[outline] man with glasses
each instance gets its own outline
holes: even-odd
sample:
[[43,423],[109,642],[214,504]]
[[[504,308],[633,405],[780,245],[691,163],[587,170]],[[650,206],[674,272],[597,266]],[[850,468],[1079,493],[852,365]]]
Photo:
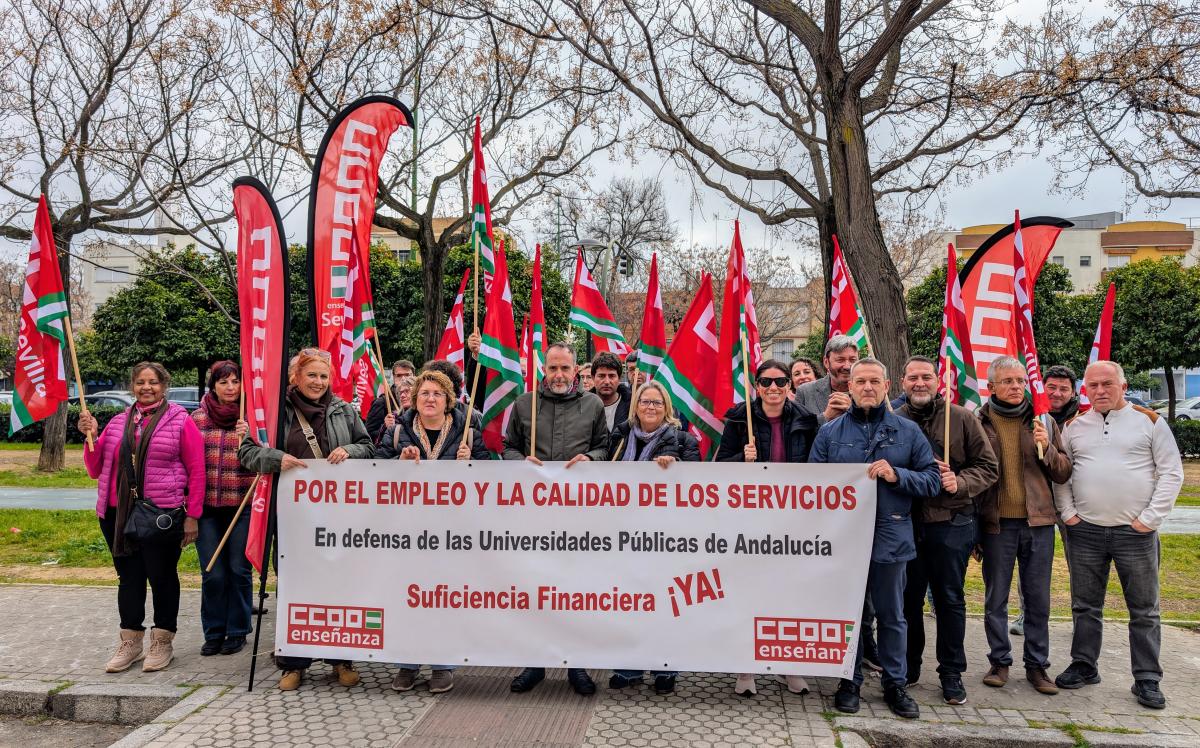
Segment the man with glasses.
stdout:
[[1062,451],[1058,429],[1052,420],[1035,418],[1027,393],[1026,367],[1014,357],[1000,356],[988,368],[990,399],[979,411],[979,418],[1000,464],[1000,480],[981,495],[978,506],[982,528],[983,572],[985,591],[985,632],[988,639],[990,668],[982,683],[997,688],[1007,685],[1012,659],[1008,625],[1008,610],[1015,563],[1018,567],[1024,606],[1024,663],[1027,681],[1041,694],[1052,695],[1059,691],[1046,672],[1050,665],[1048,624],[1056,515],[1051,483],[1065,483],[1071,476],[1071,463]]
[[[850,370],[849,389],[852,403],[847,414],[824,425],[818,433],[809,457],[812,463],[867,463],[867,476],[878,481],[875,525],[866,590],[874,602],[885,700],[895,715],[912,720],[919,717],[919,706],[907,693],[907,627],[902,608],[907,564],[916,554],[911,516],[914,501],[935,496],[944,485],[928,441],[914,422],[888,411],[886,401],[890,384],[884,363],[870,357],[857,361]],[[834,699],[835,709],[850,714],[860,709],[861,667],[863,648],[857,647],[853,680],[842,679]]]

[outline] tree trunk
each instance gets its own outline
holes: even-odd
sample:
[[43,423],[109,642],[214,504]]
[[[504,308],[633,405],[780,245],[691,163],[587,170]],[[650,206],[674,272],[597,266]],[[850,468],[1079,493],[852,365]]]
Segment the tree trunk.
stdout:
[[902,283],[884,240],[876,208],[869,156],[860,102],[856,95],[842,93],[831,107],[827,135],[829,143],[830,183],[837,231],[841,247],[853,278],[866,319],[872,354],[888,367],[893,393],[899,393],[899,374],[908,356],[908,331]]
[[[432,359],[436,354],[444,324],[442,318],[444,309],[443,290],[443,277],[448,248],[443,242],[434,241],[431,228],[422,228],[420,247],[422,269],[423,307],[425,323],[423,341],[423,353],[426,360]],[[464,334],[469,335],[468,323],[464,319]],[[478,283],[478,277],[471,280]]]
[[[38,463],[38,470],[44,472],[57,472],[63,469],[65,457],[64,451],[67,421],[67,405],[65,401],[43,424],[43,438]],[[71,237],[54,230],[54,236],[69,315],[71,310],[70,287],[70,256],[69,252]],[[62,354],[67,368],[69,384],[74,373],[71,369],[71,358],[68,350],[63,350]],[[76,393],[81,396],[86,393]]]
[[1176,416],[1176,391],[1172,368],[1169,366],[1164,366],[1164,373],[1168,404],[1168,421],[1174,424]]

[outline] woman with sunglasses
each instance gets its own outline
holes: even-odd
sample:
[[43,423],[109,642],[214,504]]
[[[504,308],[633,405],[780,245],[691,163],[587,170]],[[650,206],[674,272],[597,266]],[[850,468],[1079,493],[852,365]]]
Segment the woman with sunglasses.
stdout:
[[[374,457],[374,445],[354,407],[332,394],[330,387],[331,371],[330,353],[322,350],[306,347],[289,363],[289,384],[284,404],[285,424],[281,440],[283,450],[260,446],[248,436],[242,442],[238,455],[243,466],[252,472],[275,473],[306,467],[305,459],[326,459],[333,465],[349,459],[368,459]],[[300,685],[304,672],[312,663],[311,658],[276,656],[276,663],[282,671],[279,688],[285,691],[295,690]],[[359,676],[350,661],[326,660],[332,665],[339,684],[349,687],[359,683]]]
[[[807,462],[810,449],[818,428],[817,418],[789,398],[791,380],[788,365],[773,359],[758,365],[755,376],[756,396],[751,405],[753,441],[749,438],[747,419],[747,403],[736,405],[725,414],[725,425],[716,459],[722,461],[797,463]],[[737,677],[735,692],[746,697],[756,695],[755,675],[744,672]],[[801,676],[786,676],[785,681],[790,692],[801,694],[809,692],[806,681]]]
[[[617,424],[610,436],[608,458],[612,461],[652,461],[667,470],[673,462],[699,460],[699,450],[692,448],[674,415],[671,399],[663,385],[656,381],[650,381],[638,387],[632,398],[633,407],[627,422]],[[644,670],[615,669],[609,681],[609,688],[620,689],[642,681]],[[654,689],[657,694],[669,694],[675,690],[677,671],[654,671]]]

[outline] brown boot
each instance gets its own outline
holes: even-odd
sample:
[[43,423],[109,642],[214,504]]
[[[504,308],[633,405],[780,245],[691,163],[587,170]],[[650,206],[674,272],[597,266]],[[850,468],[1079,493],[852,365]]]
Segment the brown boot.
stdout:
[[360,680],[360,676],[354,668],[352,664],[334,664],[333,669],[339,684],[346,687],[350,687],[358,684]]
[[984,684],[989,686],[998,688],[1006,685],[1009,677],[1009,666],[993,665],[983,679]]
[[285,670],[282,674],[277,687],[282,691],[293,691],[299,688],[304,672],[303,668],[298,670]]
[[151,644],[143,664],[143,672],[153,672],[165,669],[173,659],[173,639],[176,633],[153,627],[151,631]]
[[134,663],[144,658],[145,655],[143,651],[144,631],[138,631],[121,629],[120,634],[120,643],[118,648],[106,665],[106,672],[111,673],[124,672]]
[[1034,687],[1038,692],[1047,695],[1054,695],[1059,693],[1059,689],[1049,677],[1043,668],[1033,668],[1027,667],[1026,670],[1027,679]]

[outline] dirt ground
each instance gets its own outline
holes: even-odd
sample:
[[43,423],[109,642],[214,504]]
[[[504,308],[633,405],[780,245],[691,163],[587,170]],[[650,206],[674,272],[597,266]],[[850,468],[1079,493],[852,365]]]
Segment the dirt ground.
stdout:
[[[14,450],[0,450],[0,470],[12,470],[31,469],[36,467],[39,456],[38,448]],[[82,449],[67,449],[65,453],[65,467],[84,468]]]

